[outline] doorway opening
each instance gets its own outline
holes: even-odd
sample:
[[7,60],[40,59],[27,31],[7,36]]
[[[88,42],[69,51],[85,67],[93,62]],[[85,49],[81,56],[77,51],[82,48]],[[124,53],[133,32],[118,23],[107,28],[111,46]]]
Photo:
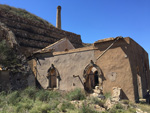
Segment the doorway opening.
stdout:
[[47,80],[48,78],[48,84],[47,88],[49,89],[50,88],[51,89],[58,88],[58,84],[59,80],[58,81],[59,76],[58,78],[58,72],[56,68],[55,68],[53,64],[52,64],[48,71]]
[[100,69],[97,65],[92,62],[88,65],[87,65],[84,71],[83,77],[84,75],[84,82],[85,80],[84,85],[84,89],[89,93],[93,93],[95,88],[97,87],[95,86],[98,86],[102,88],[102,73]]
[[99,84],[98,75],[98,71],[95,71],[94,76],[95,86],[98,86]]
[[56,70],[55,69],[51,69],[49,73],[49,88],[56,88],[57,87],[56,84],[57,86],[56,81]]

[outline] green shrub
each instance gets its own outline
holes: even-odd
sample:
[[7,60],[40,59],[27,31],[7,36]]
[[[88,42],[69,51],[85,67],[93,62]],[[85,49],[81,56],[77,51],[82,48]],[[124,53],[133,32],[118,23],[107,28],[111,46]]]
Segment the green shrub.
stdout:
[[49,97],[53,99],[60,98],[61,96],[61,94],[59,92],[55,91],[49,91]]
[[109,113],[118,113],[118,110],[114,108],[113,108],[109,110]]
[[51,99],[48,104],[50,105],[51,109],[52,110],[56,110],[57,106],[61,103],[57,100],[53,99]]
[[20,113],[25,111],[29,111],[33,106],[33,100],[23,97],[19,103],[17,104],[16,108],[16,112]]
[[16,112],[18,113],[22,113],[26,111],[29,111],[32,107],[33,106],[29,103],[18,103],[16,107]]
[[79,112],[80,113],[99,113],[90,107],[88,106],[90,105],[86,105],[84,102]]
[[34,106],[29,112],[30,113],[47,113],[51,111],[51,105],[50,105],[46,103],[37,102]]
[[124,111],[123,106],[119,103],[115,105],[114,104],[113,109],[112,107],[109,111],[109,113],[124,113]]
[[13,50],[10,46],[6,41],[7,40],[4,40],[0,41],[0,64],[6,68],[8,69],[6,70],[9,70],[13,72],[17,72],[18,71],[17,68],[20,63],[21,66],[20,61],[20,59],[18,59],[16,54],[15,50]]
[[75,106],[69,102],[68,101],[64,101],[61,106],[61,110],[62,112],[66,112],[68,108],[69,109],[75,109]]
[[[58,105],[60,102],[54,99],[53,99],[48,102],[43,102],[37,99],[33,104],[33,107],[30,109],[29,113],[49,113],[47,112],[54,111],[52,112],[57,111],[59,110],[56,110]],[[58,111],[57,113],[59,113]]]
[[56,109],[50,111],[47,113],[59,113],[60,112],[59,109],[56,108]]
[[1,91],[3,92],[0,92],[0,108],[3,108],[7,102],[6,98],[7,94],[5,91]]
[[21,99],[20,95],[18,91],[15,91],[11,93],[8,95],[8,104],[16,105],[17,103],[21,101]]
[[1,109],[3,110],[1,111],[0,112],[1,113],[16,113],[16,106],[7,105]]
[[123,109],[123,106],[119,103],[115,105],[115,108],[118,109]]
[[106,92],[104,95],[106,99],[111,97],[111,93],[110,92]]
[[85,93],[80,89],[76,89],[74,90],[69,92],[66,96],[67,99],[70,100],[84,100],[86,97]]
[[59,93],[55,91],[51,91],[41,90],[37,92],[37,98],[41,101],[50,101],[51,99],[55,99],[60,97],[61,96],[60,93]]
[[48,91],[40,90],[39,92],[38,90],[37,97],[40,101],[49,101],[50,100],[49,93]]
[[128,109],[129,113],[136,113],[136,109],[134,108],[130,108]]
[[100,106],[104,106],[105,102],[105,100],[100,100],[96,97],[91,97],[90,99],[92,100],[90,100],[92,104],[96,104]]
[[29,87],[25,89],[22,93],[23,95],[29,97],[31,99],[35,100],[36,98],[37,89],[34,87]]
[[4,99],[0,98],[0,108],[2,108],[6,105],[7,101],[6,102],[4,97]]
[[1,91],[3,92],[0,92],[0,97],[3,96],[3,97],[8,95],[7,94],[5,91]]

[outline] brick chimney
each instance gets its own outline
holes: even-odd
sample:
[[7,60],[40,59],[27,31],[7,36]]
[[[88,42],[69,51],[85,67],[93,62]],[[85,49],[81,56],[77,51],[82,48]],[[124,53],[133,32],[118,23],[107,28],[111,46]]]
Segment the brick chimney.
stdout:
[[57,9],[56,22],[56,28],[62,29],[61,28],[61,6],[58,6]]

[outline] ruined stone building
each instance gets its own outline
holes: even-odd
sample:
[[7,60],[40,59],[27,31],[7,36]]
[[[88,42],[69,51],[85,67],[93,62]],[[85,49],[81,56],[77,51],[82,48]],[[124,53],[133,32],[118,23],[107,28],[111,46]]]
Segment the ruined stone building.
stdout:
[[[18,57],[23,59],[24,60],[35,51],[37,51],[46,47],[51,44],[55,43],[63,38],[66,38],[74,45],[70,47],[77,48],[82,47],[82,41],[80,35],[78,35],[74,33],[62,30],[59,28],[54,27],[54,26],[38,17],[24,10],[15,8],[5,5],[0,5],[0,41],[5,40],[6,40],[9,45],[18,53]],[[9,75],[10,73],[5,70],[0,70],[0,92],[1,90],[10,89],[18,89],[33,85],[35,81],[35,79],[30,70],[31,70],[29,66],[24,61],[23,65],[25,66],[25,70],[23,70],[28,72],[25,76],[22,76],[22,74]],[[57,17],[60,18],[60,16]],[[13,86],[12,87],[12,88],[9,87]],[[59,22],[60,24],[60,19]]]
[[[34,21],[37,19],[31,19],[22,17],[4,9],[0,7],[0,42],[3,38],[8,41],[13,48],[17,48],[18,53],[22,55],[24,59],[28,57],[28,64],[25,61],[24,70],[26,73],[25,77],[18,74],[14,78],[12,83],[16,86],[25,86],[25,87],[34,85],[39,86],[45,89],[55,89],[67,91],[71,90],[75,88],[80,88],[85,89],[86,92],[91,93],[94,91],[95,87],[99,86],[99,90],[104,93],[111,92],[113,87],[118,87],[122,89],[124,99],[128,99],[132,101],[138,101],[138,99],[144,97],[148,89],[150,89],[150,78],[149,67],[148,54],[142,47],[129,37],[121,38],[123,37],[110,38],[99,40],[87,47],[83,47],[83,44],[80,35],[75,34],[67,31],[61,30],[61,7],[57,7],[57,28],[41,21]],[[8,81],[4,83],[3,87],[7,85],[10,81],[9,77],[3,78],[4,74],[0,74],[0,80]]]
[[[138,101],[139,97],[142,98],[150,87],[149,65],[148,56],[147,52],[138,44],[135,41],[128,37],[125,38],[119,37],[115,38],[110,38],[102,40],[97,41],[89,47],[84,47],[76,49],[72,48],[68,48],[67,46],[63,46],[64,50],[63,51],[61,46],[58,48],[55,44],[59,44],[60,42],[53,44],[50,48],[45,48],[40,51],[35,52],[32,57],[33,58],[29,63],[32,64],[32,68],[36,78],[40,84],[44,89],[52,89],[67,90],[71,90],[75,88],[80,88],[85,89],[88,93],[92,92],[95,88],[95,86],[99,86],[101,90],[105,93],[111,91],[113,87],[118,87],[122,89],[123,93],[123,98],[128,99],[134,101]],[[58,50],[55,50],[56,46]]]

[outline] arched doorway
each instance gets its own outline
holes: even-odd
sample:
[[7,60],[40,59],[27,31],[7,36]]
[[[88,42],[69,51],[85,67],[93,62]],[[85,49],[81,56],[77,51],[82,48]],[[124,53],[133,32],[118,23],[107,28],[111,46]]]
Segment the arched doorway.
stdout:
[[84,76],[84,88],[87,92],[92,93],[93,93],[93,88],[94,90],[96,86],[99,86],[102,90],[102,73],[100,68],[95,64],[94,63],[92,60],[91,63],[87,65],[84,71],[83,78]]
[[58,86],[59,84],[58,85],[59,79],[58,81],[59,76],[58,78],[59,75],[57,70],[54,66],[53,63],[50,68],[49,67],[47,76],[48,82],[48,87],[46,88],[53,88],[51,89],[56,88],[60,87]]

